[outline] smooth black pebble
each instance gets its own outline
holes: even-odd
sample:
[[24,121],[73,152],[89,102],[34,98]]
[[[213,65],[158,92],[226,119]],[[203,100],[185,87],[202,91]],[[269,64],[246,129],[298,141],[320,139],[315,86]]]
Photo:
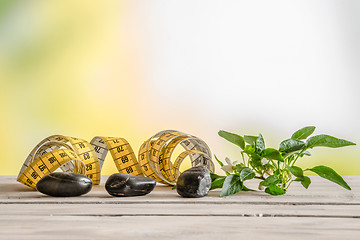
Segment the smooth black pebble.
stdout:
[[197,166],[199,167],[194,167],[187,170],[182,173],[178,178],[176,187],[178,194],[184,197],[194,198],[203,197],[207,195],[210,189],[211,185],[211,181],[210,172],[207,167],[203,166]]
[[40,179],[36,185],[36,189],[40,192],[44,194],[56,197],[68,197],[79,196],[88,193],[92,188],[92,180],[84,175],[76,173],[55,172],[50,174],[49,174]]
[[155,180],[151,178],[132,175],[121,173],[116,173],[108,177],[106,182],[105,187],[108,193],[113,196],[119,197],[136,196],[140,196],[145,195],[151,192],[154,188],[156,184]]

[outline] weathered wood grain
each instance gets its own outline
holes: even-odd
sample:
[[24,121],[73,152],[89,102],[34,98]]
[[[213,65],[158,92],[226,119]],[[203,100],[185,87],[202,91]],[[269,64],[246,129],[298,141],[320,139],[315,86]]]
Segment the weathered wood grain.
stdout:
[[266,217],[317,217],[322,218],[326,217],[337,218],[360,218],[360,205],[274,205],[259,205],[231,203],[227,204],[213,204],[209,203],[205,204],[187,203],[165,204],[156,204],[138,203],[136,204],[123,203],[119,204],[0,204],[0,216],[9,216],[13,215],[21,216],[25,215],[34,216],[91,216],[179,216],[221,216]]
[[[165,239],[228,239],[242,238],[275,239],[359,239],[360,233],[360,176],[344,177],[349,183],[353,190],[349,191],[318,177],[312,177],[312,184],[308,190],[303,189],[301,185],[295,183],[285,196],[272,196],[259,192],[246,192],[224,198],[218,197],[220,191],[213,191],[207,197],[196,199],[188,199],[179,197],[175,191],[166,186],[158,185],[153,192],[146,196],[126,198],[116,198],[108,195],[104,188],[105,177],[99,186],[94,186],[92,191],[84,196],[69,198],[55,198],[44,195],[16,182],[14,176],[0,176],[0,239],[144,239],[148,238]],[[256,183],[251,183],[250,187],[256,187]]]
[[27,215],[22,217],[18,216],[10,216],[5,219],[0,218],[0,238],[9,240],[14,239],[130,239],[134,240],[141,239],[197,239],[201,240],[218,239],[266,239],[289,240],[305,239],[328,240],[351,239],[359,239],[359,233],[360,222],[358,219],[314,218],[313,217],[307,218],[289,217],[283,218],[254,218],[238,217],[180,216],[176,217],[170,216],[125,216],[121,217],[95,216],[29,216]]

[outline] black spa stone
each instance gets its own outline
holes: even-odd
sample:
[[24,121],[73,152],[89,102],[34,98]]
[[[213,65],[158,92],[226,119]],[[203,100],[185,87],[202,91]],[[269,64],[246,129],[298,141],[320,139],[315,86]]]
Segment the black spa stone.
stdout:
[[145,195],[151,192],[154,188],[156,184],[155,180],[151,178],[132,175],[121,173],[116,173],[111,175],[106,182],[105,187],[107,191],[110,195],[118,197],[139,196]]
[[57,197],[70,197],[79,196],[88,193],[92,188],[92,180],[84,175],[75,173],[57,172],[46,175],[40,179],[36,185],[36,189],[40,192],[47,195]]
[[194,167],[187,170],[182,173],[178,178],[176,187],[178,194],[184,197],[195,198],[203,197],[207,195],[210,189],[211,185],[211,181],[210,172],[207,167],[203,166],[197,166],[199,167]]

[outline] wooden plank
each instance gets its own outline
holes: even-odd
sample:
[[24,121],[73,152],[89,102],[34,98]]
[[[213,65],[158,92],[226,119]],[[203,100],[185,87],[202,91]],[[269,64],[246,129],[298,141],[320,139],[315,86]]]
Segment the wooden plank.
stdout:
[[[360,176],[348,176],[344,177],[349,183],[353,191],[346,190],[335,184],[316,176],[311,177],[313,182],[309,189],[305,189],[298,183],[294,183],[290,188],[287,194],[282,196],[271,196],[262,192],[243,192],[236,195],[223,198],[219,197],[219,190],[211,191],[207,197],[196,199],[180,197],[176,192],[169,187],[158,184],[154,191],[148,195],[139,197],[121,198],[116,198],[109,195],[104,188],[106,177],[103,178],[100,185],[94,186],[91,192],[83,196],[72,198],[55,198],[44,195],[17,182],[15,176],[0,176],[0,204],[17,203],[26,203],[30,204],[47,203],[67,204],[76,203],[83,204],[96,203],[100,204],[125,203],[164,203],[168,204],[181,202],[202,204],[213,203],[223,204],[225,203],[254,204],[262,205],[265,204],[298,204],[307,205],[311,204],[322,205],[332,205],[336,204],[343,205],[360,205]],[[250,182],[249,187],[256,188],[256,182]]]
[[312,239],[323,240],[358,239],[360,232],[360,223],[359,219],[346,219],[326,218],[322,219],[316,218],[293,218],[289,217],[279,218],[254,218],[236,217],[180,216],[176,217],[164,216],[138,216],[134,217],[128,216],[117,217],[79,216],[7,216],[6,218],[0,217],[0,236],[7,240],[18,239],[35,239],[39,240],[46,239],[129,239],[135,240],[140,239],[186,239],[184,240],[193,239],[203,240],[214,239],[260,239],[295,240]]
[[[105,177],[100,186],[94,186],[91,192],[83,196],[72,198],[55,198],[44,195],[16,182],[14,176],[0,176],[0,238],[11,239],[115,239],[123,238],[140,239],[150,238],[163,239],[205,239],[266,238],[283,240],[311,238],[316,239],[358,239],[360,231],[360,177],[345,177],[354,191],[348,191],[336,185],[318,177],[311,177],[313,183],[307,191],[299,184],[294,184],[286,196],[272,196],[259,192],[246,192],[224,198],[218,198],[219,191],[213,191],[206,197],[198,199],[191,199],[181,198],[176,192],[167,187],[158,185],[153,192],[146,196],[126,198],[116,198],[108,195],[104,188]],[[256,187],[256,183],[251,182],[249,187]]]
[[333,218],[360,218],[360,205],[350,206],[352,205],[253,205],[249,204],[241,205],[235,203],[225,204],[201,204],[191,203],[165,204],[151,204],[137,203],[133,204],[124,203],[120,204],[30,204],[0,204],[0,216],[7,216],[16,215],[21,216],[25,215],[32,216],[123,216],[221,216],[266,217],[317,217],[322,218],[326,217]]

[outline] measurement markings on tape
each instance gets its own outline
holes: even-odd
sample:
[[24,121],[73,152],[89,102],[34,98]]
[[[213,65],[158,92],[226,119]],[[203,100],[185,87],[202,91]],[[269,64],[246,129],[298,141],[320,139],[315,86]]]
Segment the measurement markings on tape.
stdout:
[[[83,174],[91,178],[94,184],[100,184],[101,170],[107,154],[110,153],[115,163],[118,172],[141,176],[146,176],[154,179],[158,182],[174,186],[180,173],[180,167],[184,159],[189,155],[192,167],[202,165],[207,166],[210,171],[214,173],[214,165],[211,158],[211,153],[209,148],[204,141],[196,137],[174,130],[164,130],[156,134],[144,142],[140,147],[137,158],[132,148],[126,139],[114,137],[103,137],[97,136],[92,139],[90,143],[83,139],[59,135],[54,135],[46,138],[36,145],[34,149],[30,152],[23,165],[18,176],[18,181],[32,188],[36,188],[36,183],[44,176],[59,169],[65,172],[73,172]],[[179,145],[186,149],[172,163],[171,159],[175,149]]]

